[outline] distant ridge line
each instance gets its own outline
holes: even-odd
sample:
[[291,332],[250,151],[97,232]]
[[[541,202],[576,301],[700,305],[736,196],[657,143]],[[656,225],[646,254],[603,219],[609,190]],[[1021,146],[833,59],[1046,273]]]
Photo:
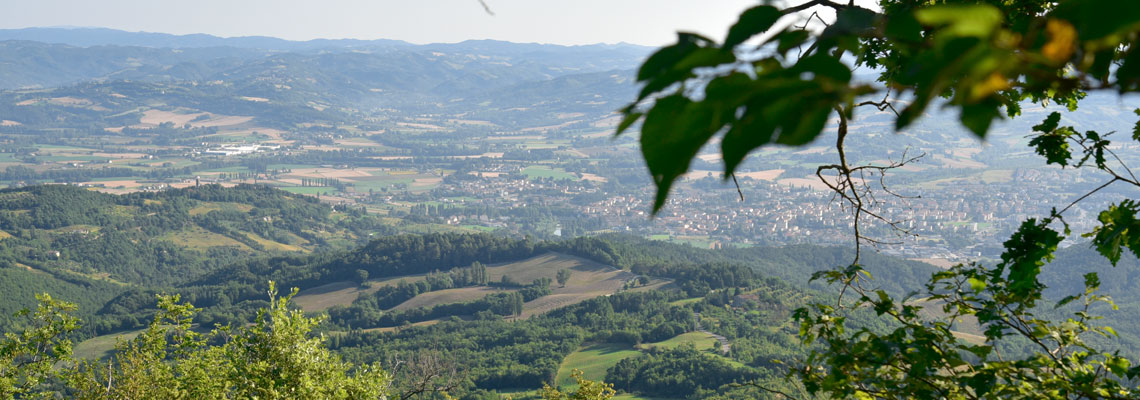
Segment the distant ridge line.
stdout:
[[166,33],[144,32],[133,32],[108,28],[94,27],[28,27],[30,28],[0,29],[0,41],[21,40],[86,47],[113,45],[161,48],[185,48],[228,47],[292,51],[314,50],[334,48],[418,47],[427,48],[480,45],[494,46],[506,44],[520,46],[573,48],[618,48],[641,49],[647,52],[651,47],[622,43],[613,44],[567,45],[511,42],[494,40],[471,40],[455,43],[414,44],[406,41],[390,39],[316,39],[297,41],[265,36],[222,37],[203,33],[178,35]]

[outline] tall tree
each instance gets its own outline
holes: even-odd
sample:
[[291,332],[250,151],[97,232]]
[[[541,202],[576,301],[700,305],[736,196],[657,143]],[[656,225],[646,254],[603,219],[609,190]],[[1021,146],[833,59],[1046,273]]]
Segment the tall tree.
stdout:
[[572,272],[568,269],[560,269],[556,275],[556,279],[558,283],[561,287],[565,287],[566,284],[571,276]]
[[[1140,90],[1140,51],[1134,43],[1140,33],[1140,2],[1103,0],[880,0],[876,11],[850,1],[810,0],[791,7],[759,5],[742,12],[722,43],[691,33],[679,33],[677,43],[661,48],[646,60],[637,74],[643,86],[636,100],[624,109],[619,135],[641,121],[640,146],[657,189],[654,212],[664,207],[671,187],[704,145],[719,138],[727,180],[750,152],[765,145],[804,145],[834,128],[838,160],[816,168],[816,176],[842,200],[853,221],[855,254],[850,264],[815,276],[842,287],[838,303],[806,306],[795,313],[804,342],[822,344],[791,373],[809,394],[861,398],[1020,398],[1135,397],[1139,369],[1123,356],[1094,348],[1085,338],[1095,334],[1114,336],[1112,328],[1097,326],[1089,307],[1110,300],[1096,293],[1100,280],[1094,272],[1085,276],[1085,291],[1063,298],[1055,306],[1078,305],[1071,318],[1059,323],[1039,316],[1045,288],[1038,277],[1062,239],[1072,234],[1062,216],[1073,204],[1025,221],[1006,243],[997,265],[963,264],[934,275],[918,295],[941,305],[948,318],[931,321],[920,317],[918,305],[866,287],[860,247],[878,241],[863,230],[871,221],[902,229],[877,208],[876,191],[863,177],[880,176],[913,160],[905,156],[884,164],[859,164],[846,150],[849,123],[863,110],[891,112],[896,130],[906,129],[933,105],[958,110],[961,125],[983,138],[995,120],[1019,117],[1024,103],[1057,104],[1074,111],[1089,92],[1104,91],[1122,94]],[[1066,168],[1091,168],[1106,173],[1110,179],[1079,200],[1112,185],[1140,186],[1140,182],[1114,151],[1107,134],[1060,125],[1061,113],[1053,112],[1031,132],[1030,146],[1048,162]],[[1088,233],[1099,252],[1115,264],[1124,247],[1140,255],[1140,202],[1123,198],[1099,214],[1100,227]],[[867,307],[895,323],[886,333],[845,324],[848,310]],[[955,323],[963,317],[976,318],[986,331],[982,344],[965,343],[954,336]],[[1029,342],[1037,351],[1020,358],[1004,358],[994,350],[998,343],[1013,339]],[[867,68],[878,75],[875,83],[854,79],[853,68]],[[1131,138],[1140,141],[1140,122]]]

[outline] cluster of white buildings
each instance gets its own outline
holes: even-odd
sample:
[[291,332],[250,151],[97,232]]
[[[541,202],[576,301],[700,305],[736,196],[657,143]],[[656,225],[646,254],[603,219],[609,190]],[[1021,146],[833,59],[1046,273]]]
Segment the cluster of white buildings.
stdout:
[[274,150],[278,148],[277,146],[264,146],[257,144],[253,144],[251,145],[233,145],[223,146],[219,148],[209,149],[205,150],[203,154],[210,155],[215,155],[228,156],[249,154],[266,150]]

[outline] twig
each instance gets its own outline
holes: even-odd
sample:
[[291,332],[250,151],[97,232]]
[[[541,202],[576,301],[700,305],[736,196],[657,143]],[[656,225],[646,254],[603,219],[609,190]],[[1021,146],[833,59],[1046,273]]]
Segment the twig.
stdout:
[[733,173],[731,174],[730,175],[735,185],[737,191],[739,195],[740,199],[741,202],[745,201],[745,199],[738,181],[734,173]]
[[493,12],[485,1],[486,0],[478,0],[479,2],[482,6],[487,14],[493,16],[496,14]]
[[1072,202],[1061,210],[1052,214],[1046,221],[1051,223],[1054,218],[1058,218],[1069,209],[1090,196],[1105,188],[1118,181],[1127,180],[1121,177],[1117,176],[1111,180],[1099,186],[1093,190],[1083,195]]

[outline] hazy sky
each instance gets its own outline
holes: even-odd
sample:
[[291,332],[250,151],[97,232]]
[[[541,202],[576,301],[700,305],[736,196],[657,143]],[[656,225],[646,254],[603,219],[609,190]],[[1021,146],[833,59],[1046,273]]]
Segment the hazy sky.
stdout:
[[226,37],[258,35],[300,40],[318,38],[399,39],[416,43],[455,42],[470,39],[494,39],[521,42],[577,44],[626,42],[647,45],[662,45],[672,41],[677,30],[697,31],[720,39],[741,10],[759,3],[755,0],[485,0],[495,15],[488,15],[476,0],[98,0],[3,0],[5,5],[0,13],[0,28],[60,26],[106,27],[116,29],[180,34],[205,33]]

